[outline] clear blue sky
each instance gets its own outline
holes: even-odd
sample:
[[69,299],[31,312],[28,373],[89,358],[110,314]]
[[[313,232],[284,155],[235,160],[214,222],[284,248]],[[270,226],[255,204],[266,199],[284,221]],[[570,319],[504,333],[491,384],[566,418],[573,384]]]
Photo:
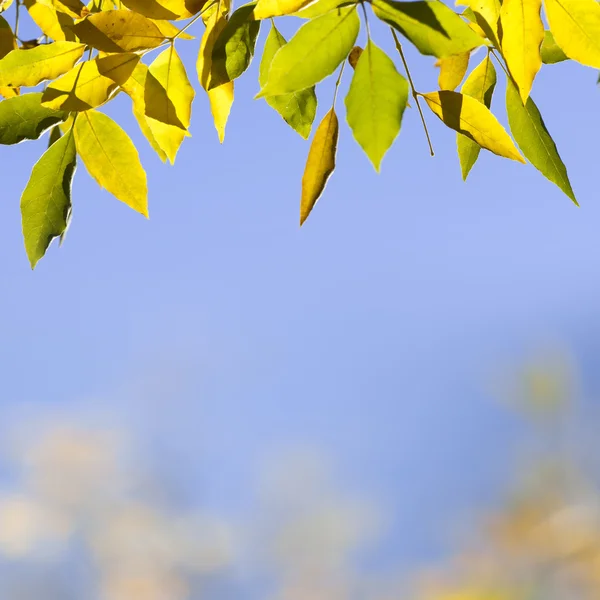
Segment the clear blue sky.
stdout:
[[[583,348],[596,335],[600,264],[600,205],[596,188],[599,91],[594,70],[562,64],[543,69],[533,92],[569,170],[580,209],[533,169],[483,153],[466,185],[460,179],[454,135],[428,114],[437,157],[430,159],[416,109],[407,111],[401,134],[377,176],[343,123],[336,173],[305,227],[298,227],[300,181],[308,147],[264,102],[251,100],[257,89],[257,60],[240,82],[224,146],[218,144],[204,95],[197,94],[191,132],[173,168],[161,164],[138,131],[125,97],[112,109],[138,144],[149,177],[151,219],[146,221],[97,187],[81,164],[75,177],[73,223],[63,248],[53,247],[34,273],[29,268],[21,241],[19,196],[46,141],[2,149],[1,237],[0,354],[5,415],[31,402],[50,413],[66,405],[75,410],[102,409],[122,414],[150,434],[151,450],[189,487],[202,485],[203,498],[217,506],[245,507],[252,493],[246,493],[262,459],[298,443],[316,444],[333,456],[347,481],[370,496],[381,499],[391,510],[390,552],[400,558],[436,552],[445,515],[467,509],[472,502],[491,493],[507,463],[503,445],[514,430],[513,419],[486,390],[486,377],[498,366],[515,364],[539,343],[556,339]],[[435,89],[432,61],[409,53],[418,87]],[[191,74],[198,41],[180,44]],[[321,95],[318,119],[329,109],[331,94],[327,84]],[[493,104],[503,123],[503,85],[499,85]]]

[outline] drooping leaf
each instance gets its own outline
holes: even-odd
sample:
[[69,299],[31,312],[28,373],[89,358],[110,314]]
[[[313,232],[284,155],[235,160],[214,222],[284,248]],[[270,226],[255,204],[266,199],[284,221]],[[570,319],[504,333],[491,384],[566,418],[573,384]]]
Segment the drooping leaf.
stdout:
[[33,168],[29,181],[21,197],[22,226],[26,251],[32,268],[34,268],[54,239],[64,234],[68,226],[71,212],[71,185],[76,166],[76,151],[72,132],[68,132],[65,136],[49,147]]
[[470,57],[470,52],[450,56],[446,58],[439,59],[438,64],[440,70],[438,78],[438,85],[441,90],[455,90],[462,81],[467,71]]
[[[305,139],[309,136],[316,112],[317,102],[314,86],[303,90],[278,96],[269,96],[265,97],[266,102],[279,113],[284,120]],[[286,40],[273,24],[266,40],[259,71],[259,82],[261,86],[265,86],[272,60],[277,51],[286,44]]]
[[256,3],[250,3],[239,8],[232,14],[227,23],[215,41],[212,53],[211,66],[211,75],[208,89],[212,89],[237,78],[247,69],[251,61],[260,27],[260,21],[254,19],[253,13]]
[[12,51],[0,60],[0,87],[33,87],[46,80],[54,79],[70,70],[81,57],[85,49],[85,45],[73,42],[60,41],[26,50],[20,49]]
[[335,168],[335,162],[339,132],[339,125],[337,116],[333,107],[325,116],[316,130],[309,152],[302,181],[302,187],[300,213],[300,226],[305,222],[325,188],[327,182]]
[[450,128],[470,138],[484,148],[498,155],[523,163],[525,162],[510,137],[502,126],[486,106],[470,96],[465,95],[452,91],[441,91],[422,94],[432,112]]
[[507,84],[507,94],[506,98],[508,119],[511,131],[519,147],[527,159],[547,178],[554,183],[577,205],[577,202],[568,177],[567,170],[548,131],[537,106],[530,96],[524,106],[514,84],[509,80]]
[[111,10],[93,14],[73,26],[73,30],[82,42],[86,43],[103,52],[113,53],[120,52],[135,52],[154,48],[165,42],[165,36],[154,22],[141,14],[127,10]]
[[33,140],[37,139],[48,129],[67,118],[67,113],[59,110],[50,109],[41,105],[42,93],[30,93],[3,100],[0,104],[0,144],[9,145],[16,144],[26,139]]
[[[471,73],[465,82],[461,89],[461,93],[472,97],[483,104],[489,109],[491,106],[491,102],[497,79],[496,72],[492,60],[488,54],[483,60]],[[481,147],[470,138],[457,132],[457,148],[463,180],[466,180],[467,176],[479,157]]]
[[438,0],[420,0],[412,2],[387,0],[373,0],[372,5],[375,15],[396,29],[418,48],[422,54],[443,58],[456,54],[464,53],[484,44],[484,40],[471,29],[454,11]]
[[349,54],[357,37],[360,23],[355,7],[351,6],[330,12],[303,25],[286,45],[278,51],[273,59],[266,84],[257,97],[279,95],[309,88],[331,74]]
[[556,42],[552,33],[550,30],[546,30],[544,34],[544,39],[540,51],[543,64],[555,64],[569,59]]
[[48,86],[43,94],[42,103],[49,108],[60,109],[70,111],[83,111],[100,106],[109,100],[118,85],[124,83],[131,75],[140,58],[136,53],[123,53],[100,57],[91,61],[87,61],[76,66],[70,71]]
[[292,14],[298,11],[311,0],[258,0],[254,13],[255,19],[264,19],[279,16]]
[[95,110],[90,110],[79,114],[74,126],[75,140],[77,151],[88,171],[98,184],[112,194],[119,200],[143,215],[148,216],[146,175],[140,162],[137,150],[127,134],[109,117]]
[[379,172],[382,159],[400,131],[401,122],[408,98],[408,84],[405,78],[399,74],[391,59],[371,41],[369,41],[357,64],[345,102],[348,122],[355,138]]
[[149,18],[154,19],[169,20],[186,19],[192,17],[200,11],[206,3],[206,0],[121,0],[122,4],[128,8]]
[[531,90],[534,79],[542,64],[540,52],[540,47],[544,38],[544,28],[541,16],[541,8],[542,0],[504,0],[501,9],[502,43],[502,51],[509,70],[518,87],[521,98],[525,102]]
[[600,4],[595,0],[545,0],[546,15],[552,32],[557,44],[569,58],[591,67],[600,68]]

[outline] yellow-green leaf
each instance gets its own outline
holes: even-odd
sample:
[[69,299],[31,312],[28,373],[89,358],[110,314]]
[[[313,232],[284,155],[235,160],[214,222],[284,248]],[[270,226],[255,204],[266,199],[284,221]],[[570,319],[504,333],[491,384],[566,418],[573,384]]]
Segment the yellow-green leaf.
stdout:
[[554,183],[577,205],[577,202],[568,177],[567,170],[559,154],[555,144],[546,127],[538,108],[530,96],[524,106],[515,85],[510,80],[507,84],[507,94],[506,99],[509,124],[514,137],[524,155],[544,176]]
[[255,19],[264,19],[279,16],[292,14],[299,10],[311,0],[258,0],[254,13]]
[[137,150],[127,134],[109,117],[95,110],[79,113],[74,125],[75,139],[77,151],[91,176],[104,188],[118,199],[145,216],[148,216],[146,175],[140,162]]
[[470,138],[484,148],[498,155],[523,163],[525,162],[506,131],[486,106],[472,97],[452,91],[440,91],[424,94],[423,96],[432,112],[450,128]]
[[347,113],[347,120],[355,138],[379,172],[382,159],[400,131],[401,122],[408,98],[408,84],[405,78],[399,74],[391,59],[371,41],[369,41],[358,61],[345,102]]
[[440,69],[438,80],[438,85],[441,90],[455,90],[462,81],[467,71],[471,54],[467,52],[440,59],[437,63]]
[[[461,89],[461,93],[472,97],[483,104],[489,109],[491,106],[492,98],[497,79],[496,72],[492,60],[488,54],[475,69],[471,72]],[[466,180],[467,176],[479,157],[481,147],[470,138],[457,132],[457,148],[463,180]]]
[[557,43],[568,57],[585,65],[600,69],[600,4],[595,0],[545,0],[545,9],[550,28]]
[[502,43],[502,51],[509,70],[518,87],[521,98],[525,102],[531,90],[534,79],[542,64],[540,49],[544,36],[544,28],[540,13],[542,0],[504,0],[501,9]]
[[12,51],[0,60],[0,87],[33,87],[45,80],[50,80],[54,79],[70,70],[81,57],[85,49],[85,45],[73,42],[60,41],[50,44],[42,45],[26,50],[18,49]]
[[[500,0],[467,0],[460,4],[466,4],[472,12],[475,22],[486,36],[498,47],[500,46],[499,33],[499,25],[501,6]],[[465,10],[465,15],[469,12]]]
[[300,226],[305,222],[319,198],[322,194],[328,180],[335,168],[335,162],[339,132],[339,125],[337,116],[333,107],[325,116],[316,130],[309,152],[302,181],[302,187],[300,213]]
[[121,4],[134,11],[152,19],[170,20],[185,19],[190,18],[200,11],[202,7],[206,4],[206,0],[121,0]]
[[42,101],[45,106],[56,109],[61,108],[68,111],[83,111],[100,106],[110,99],[118,84],[124,83],[131,75],[140,58],[136,53],[121,53],[102,57],[77,65],[69,72],[47,87],[44,93]]
[[300,18],[311,19],[321,16],[333,10],[340,8],[341,6],[351,4],[352,2],[348,0],[314,0],[304,5],[304,6],[292,15]]
[[154,22],[141,14],[127,10],[111,10],[93,14],[87,18],[74,25],[73,29],[82,42],[86,43],[103,52],[113,53],[118,52],[135,52],[154,48],[165,42],[165,36]]
[[360,23],[355,6],[349,6],[326,14],[303,25],[286,45],[279,50],[273,59],[266,84],[257,97],[280,95],[305,89],[314,85],[329,75],[346,59],[352,48],[357,37]]
[[543,64],[555,64],[569,59],[556,42],[552,33],[550,30],[545,30],[544,39],[540,51]]
[[29,181],[21,197],[22,226],[26,250],[32,269],[44,255],[51,242],[65,233],[69,224],[71,211],[71,185],[76,166],[76,154],[72,131],[49,147],[33,168]]
[[411,2],[387,0],[373,0],[372,5],[374,13],[381,19],[396,29],[418,48],[422,54],[444,58],[451,55],[464,53],[484,44],[484,40],[472,30],[461,17],[439,0],[422,0]]

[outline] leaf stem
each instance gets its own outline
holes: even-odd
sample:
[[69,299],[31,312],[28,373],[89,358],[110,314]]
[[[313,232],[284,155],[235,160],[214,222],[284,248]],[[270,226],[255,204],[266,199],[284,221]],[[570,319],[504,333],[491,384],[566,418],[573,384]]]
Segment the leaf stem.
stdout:
[[14,35],[17,40],[18,38],[19,25],[20,17],[20,0],[16,0],[15,13],[15,22]]
[[414,84],[401,44],[393,28],[390,27],[391,32],[395,42],[396,48],[399,53],[405,69],[411,89],[412,95],[415,101],[423,125],[431,156],[434,156],[434,151],[425,118],[419,102],[419,94],[416,90]]
[[366,26],[367,36],[368,41],[372,40],[371,39],[370,29],[367,12],[365,6],[364,1],[361,1],[360,4],[363,11]]
[[335,84],[334,97],[333,95],[332,109],[335,108],[335,105],[337,97],[338,90],[344,70],[346,62],[345,59],[342,63],[338,77]]
[[172,42],[185,32],[189,27],[195,23],[198,19],[202,17],[204,13],[212,7],[218,0],[214,0],[211,2],[196,15],[180,30],[171,38],[171,42]]

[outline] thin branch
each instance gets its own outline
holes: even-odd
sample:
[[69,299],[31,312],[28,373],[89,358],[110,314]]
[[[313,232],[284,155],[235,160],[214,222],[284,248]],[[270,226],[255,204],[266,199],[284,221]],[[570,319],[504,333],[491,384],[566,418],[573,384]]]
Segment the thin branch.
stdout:
[[338,90],[344,70],[346,62],[347,61],[343,61],[337,80],[336,80],[334,93],[332,105],[332,109],[335,108],[335,105],[337,97]]
[[196,15],[180,30],[170,39],[173,41],[181,35],[192,25],[200,18],[202,17],[204,13],[216,4],[217,0],[214,0],[211,2]]
[[421,118],[428,144],[431,156],[434,156],[434,151],[425,118],[419,102],[419,95],[415,88],[409,68],[403,52],[402,46],[393,28],[390,27],[391,32],[395,42],[396,48],[399,53],[405,69],[411,89],[413,98],[414,98],[417,108]]
[[19,27],[20,13],[20,0],[16,0],[15,13],[15,22],[14,35],[17,40],[18,38]]

